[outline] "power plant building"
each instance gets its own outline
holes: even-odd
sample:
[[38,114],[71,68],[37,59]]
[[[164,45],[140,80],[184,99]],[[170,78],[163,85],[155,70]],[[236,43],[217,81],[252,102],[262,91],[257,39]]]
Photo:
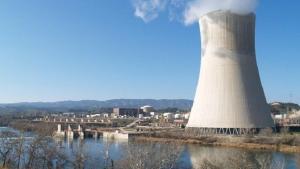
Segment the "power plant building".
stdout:
[[202,133],[239,134],[245,134],[256,131],[262,128],[274,127],[274,123],[271,117],[269,105],[267,103],[260,79],[256,60],[255,43],[255,14],[253,13],[242,15],[220,10],[203,15],[200,19],[201,41],[201,64],[199,80],[195,97],[189,120],[187,125],[188,129],[196,129]]
[[147,106],[143,106],[139,109],[142,109],[144,113],[149,113],[154,111],[154,108],[152,106],[146,105]]
[[139,113],[143,112],[142,111],[141,109],[135,108],[113,108],[113,116],[119,116],[134,117],[138,117]]

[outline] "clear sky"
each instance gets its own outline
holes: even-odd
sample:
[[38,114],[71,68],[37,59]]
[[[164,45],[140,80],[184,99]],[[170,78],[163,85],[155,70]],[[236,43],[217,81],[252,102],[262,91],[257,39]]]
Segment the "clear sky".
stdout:
[[[146,23],[134,16],[134,10],[131,0],[1,0],[0,5],[0,102],[4,103],[28,101],[51,101],[92,99],[101,100],[123,98],[151,98],[156,99],[165,98],[176,99],[180,98],[193,99],[198,78],[200,62],[200,41],[198,25],[185,26],[181,21],[170,21],[167,11],[161,13],[160,17],[150,22]],[[291,101],[300,103],[300,0],[264,0],[259,3],[257,11],[257,57],[261,78],[268,101]]]

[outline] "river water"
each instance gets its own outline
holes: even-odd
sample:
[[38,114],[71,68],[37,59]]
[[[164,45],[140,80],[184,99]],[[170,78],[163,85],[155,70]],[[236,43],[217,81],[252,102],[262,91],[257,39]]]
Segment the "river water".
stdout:
[[[297,169],[297,167],[300,163],[300,156],[299,154],[275,152],[269,151],[261,151],[238,149],[234,148],[214,147],[209,147],[197,145],[183,145],[181,150],[179,153],[179,157],[176,164],[177,168],[187,168],[185,169],[194,168],[201,168],[201,163],[205,160],[207,160],[214,164],[217,164],[217,166],[225,165],[226,166],[232,165],[232,163],[238,163],[242,161],[241,163],[247,163],[251,165],[258,162],[261,163],[265,162],[265,164],[271,163],[271,168],[276,168]],[[126,154],[124,150],[130,142],[111,142],[109,143],[101,138],[96,140],[95,139],[75,140],[66,140],[62,142],[62,145],[65,146],[67,151],[71,154],[77,151],[82,146],[88,158],[87,166],[94,166],[95,162],[99,164],[103,162],[103,153],[105,154],[106,150],[109,149],[109,154],[112,159],[117,160],[123,158],[122,154]],[[159,150],[165,147],[163,146],[168,147],[169,145],[162,143],[154,143],[160,146],[160,149],[155,150],[156,152],[152,156],[159,156],[161,152]],[[134,142],[135,146],[146,147],[146,151],[150,151],[147,147],[147,143],[137,142],[139,143],[135,143]],[[148,160],[154,160],[150,156]]]
[[[162,154],[172,153],[172,151],[176,152],[176,168],[188,169],[191,168],[200,168],[204,161],[222,168],[228,168],[228,166],[239,165],[245,166],[246,165],[260,166],[269,165],[267,168],[276,168],[297,169],[300,164],[300,154],[275,152],[271,151],[261,151],[219,147],[209,147],[197,145],[176,145],[161,143],[153,143],[129,141],[108,141],[101,138],[99,139],[86,139],[82,140],[78,139],[73,139],[69,140],[65,139],[56,140],[56,143],[60,146],[61,150],[65,152],[67,156],[76,160],[75,156],[79,153],[83,155],[85,168],[99,168],[104,167],[107,163],[111,163],[111,161],[122,161],[122,159],[127,159],[129,150],[134,154],[134,158],[138,158],[156,163],[160,161],[165,157]],[[7,128],[0,128],[0,131],[7,130]],[[65,168],[72,168],[70,165]],[[125,165],[123,169],[127,169]]]

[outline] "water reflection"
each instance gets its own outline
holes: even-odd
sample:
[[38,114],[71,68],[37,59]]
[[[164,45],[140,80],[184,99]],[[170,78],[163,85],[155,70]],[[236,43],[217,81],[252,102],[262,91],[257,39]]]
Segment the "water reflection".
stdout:
[[190,155],[191,168],[197,169],[204,168],[217,168],[228,169],[247,168],[251,168],[256,169],[254,168],[269,169],[277,169],[275,168],[281,169],[285,168],[289,169],[293,169],[297,168],[297,160],[299,163],[299,155],[293,154],[286,154],[274,152],[264,151],[248,151],[240,149],[227,148],[215,147],[202,147],[194,145],[190,145],[188,147],[189,157]]
[[[288,154],[276,152],[264,151],[252,151],[232,148],[216,147],[204,147],[197,145],[186,145],[184,149],[179,153],[179,157],[175,168],[186,169],[198,169],[207,167],[212,168],[232,169],[239,168],[245,168],[280,169],[296,169],[300,162],[300,154]],[[146,142],[136,142],[132,141],[128,142],[114,142],[102,140],[87,139],[83,141],[77,140],[70,140],[65,142],[66,145],[73,145],[67,147],[67,151],[69,151],[71,155],[79,151],[83,151],[83,153],[86,158],[85,165],[93,168],[94,167],[98,168],[102,166],[106,165],[106,159],[111,159],[115,162],[127,160],[132,160],[132,162],[137,162],[132,159],[128,159],[128,153],[136,154],[132,158],[148,160],[145,165],[154,165],[149,163],[150,161],[157,162],[163,158],[162,154],[168,153],[170,145],[158,143],[151,144]]]
[[100,139],[64,139],[56,138],[55,141],[61,148],[65,153],[69,160],[69,164],[64,168],[74,168],[74,166],[78,168],[82,165],[88,168],[105,168],[108,164],[106,163],[113,161],[120,161],[124,157],[123,153],[128,142],[117,141],[113,141]]

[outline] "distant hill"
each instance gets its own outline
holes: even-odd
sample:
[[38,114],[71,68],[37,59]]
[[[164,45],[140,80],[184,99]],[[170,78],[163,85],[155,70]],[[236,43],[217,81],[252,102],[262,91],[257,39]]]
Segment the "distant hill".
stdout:
[[[96,110],[105,110],[103,111],[109,110],[107,108],[121,107],[128,108],[137,108],[146,105],[152,105],[155,109],[159,109],[176,108],[182,110],[190,110],[192,106],[193,102],[192,100],[182,99],[162,99],[158,100],[152,99],[115,99],[111,100],[102,101],[92,100],[70,101],[48,102],[29,102],[9,104],[0,104],[0,114],[7,113],[17,113],[21,112],[25,113],[30,112],[64,112],[68,111],[75,112],[82,112]],[[286,113],[286,111],[300,110],[300,106],[298,104],[292,103],[272,102],[274,103],[270,103],[271,111],[275,114],[279,114]]]
[[137,108],[146,105],[152,105],[155,109],[176,108],[186,110],[190,109],[192,105],[193,101],[184,99],[162,99],[158,100],[152,99],[115,99],[111,100],[101,101],[92,100],[70,101],[48,102],[29,102],[9,104],[0,104],[0,113],[21,112],[44,111],[50,112],[53,111],[57,112],[58,111],[83,110],[81,111],[93,110],[103,108],[123,107],[130,108]]

